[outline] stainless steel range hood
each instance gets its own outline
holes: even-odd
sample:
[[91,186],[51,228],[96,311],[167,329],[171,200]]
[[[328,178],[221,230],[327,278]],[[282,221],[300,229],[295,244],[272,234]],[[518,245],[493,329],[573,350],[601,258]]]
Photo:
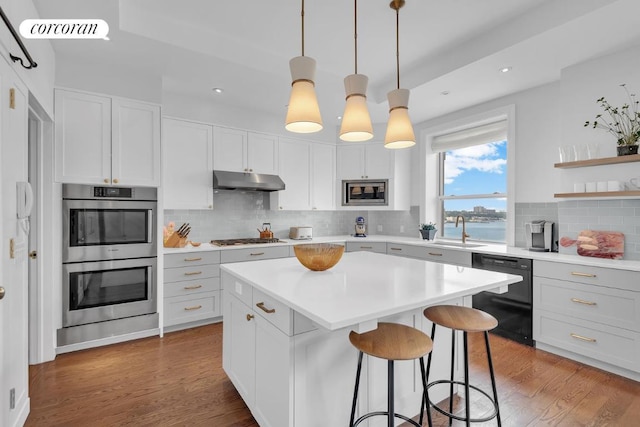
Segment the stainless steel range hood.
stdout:
[[221,171],[213,170],[213,189],[239,190],[256,191],[263,191],[267,192],[285,190],[285,184],[279,176],[264,174]]

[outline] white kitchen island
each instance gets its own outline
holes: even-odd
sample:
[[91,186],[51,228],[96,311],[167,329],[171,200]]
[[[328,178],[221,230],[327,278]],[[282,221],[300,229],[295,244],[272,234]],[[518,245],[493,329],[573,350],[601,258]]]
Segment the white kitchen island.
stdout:
[[[430,333],[431,325],[422,315],[422,310],[428,306],[441,303],[470,305],[470,296],[481,291],[503,288],[522,279],[518,276],[368,252],[344,253],[340,262],[331,269],[323,272],[310,271],[293,258],[226,264],[221,266],[223,294],[223,367],[259,424],[264,427],[342,426],[348,425],[358,352],[349,344],[348,335],[351,330],[362,332],[375,328],[379,320],[403,323]],[[365,357],[358,408],[360,413],[386,409],[386,362]],[[396,363],[396,411],[411,416],[419,413],[421,384],[417,361]],[[448,377],[451,334],[441,331],[436,338],[431,380]],[[434,389],[433,401],[443,398],[445,390]],[[372,419],[369,425],[386,425],[383,419]]]

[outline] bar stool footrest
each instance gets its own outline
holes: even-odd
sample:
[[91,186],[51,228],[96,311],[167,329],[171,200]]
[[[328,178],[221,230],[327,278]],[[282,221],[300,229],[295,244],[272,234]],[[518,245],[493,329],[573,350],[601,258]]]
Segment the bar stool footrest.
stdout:
[[[388,411],[376,411],[365,414],[360,417],[354,422],[353,427],[357,426],[359,424],[363,421],[374,416],[383,416],[388,417]],[[417,422],[406,416],[398,413],[394,413],[394,417],[399,418],[411,424],[416,427],[422,427]]]
[[[492,403],[494,410],[492,414],[482,418],[470,418],[468,422],[486,422],[496,417],[498,413],[498,408],[496,403],[488,393],[474,385],[469,384],[469,388],[475,390],[483,395]],[[428,404],[434,409],[440,413],[452,419],[460,421],[467,421],[467,418],[456,415],[442,409],[429,399]],[[465,383],[460,381],[440,380],[429,383],[427,386],[428,389],[436,385],[445,384],[449,385],[454,384],[465,387]],[[469,399],[469,396],[465,396],[466,399]]]

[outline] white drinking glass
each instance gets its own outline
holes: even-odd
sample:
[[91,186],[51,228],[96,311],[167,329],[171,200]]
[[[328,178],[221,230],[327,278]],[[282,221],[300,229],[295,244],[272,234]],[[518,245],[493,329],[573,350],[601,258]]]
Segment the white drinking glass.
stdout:
[[560,163],[576,161],[576,153],[575,146],[571,145],[567,145],[559,147]]
[[588,159],[594,159],[599,158],[600,154],[599,153],[600,147],[598,143],[589,143],[591,144],[587,144],[587,153]]

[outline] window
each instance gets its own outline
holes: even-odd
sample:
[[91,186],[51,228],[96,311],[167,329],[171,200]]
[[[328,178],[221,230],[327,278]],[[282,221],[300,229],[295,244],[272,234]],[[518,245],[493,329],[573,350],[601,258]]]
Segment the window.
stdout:
[[462,215],[466,222],[466,230],[472,240],[506,243],[507,219],[507,121],[502,120],[468,128],[448,134],[437,136],[433,139],[432,147],[440,156],[439,184],[440,222],[439,232],[441,237],[459,239],[461,234],[461,228],[455,229],[456,216]]

